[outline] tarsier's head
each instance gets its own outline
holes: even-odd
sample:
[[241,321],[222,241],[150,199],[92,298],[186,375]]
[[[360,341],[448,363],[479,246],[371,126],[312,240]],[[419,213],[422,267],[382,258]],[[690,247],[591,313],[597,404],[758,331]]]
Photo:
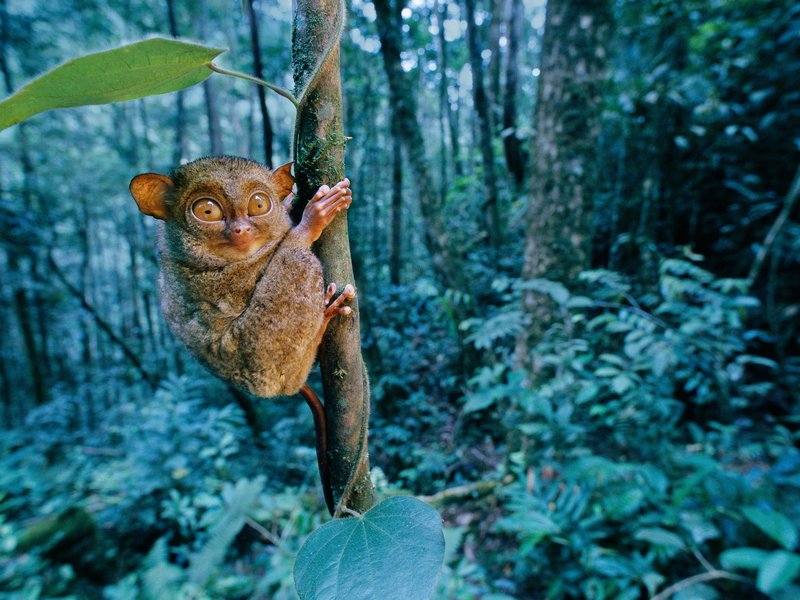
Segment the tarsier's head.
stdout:
[[147,173],[136,176],[130,183],[130,191],[142,213],[164,221],[168,237],[180,242],[183,246],[212,254],[226,261],[242,260],[254,254],[268,242],[285,234],[291,224],[282,202],[291,192],[294,181],[290,173],[290,163],[271,170],[256,162],[241,158],[224,156],[203,158],[174,169],[170,177],[154,173]]

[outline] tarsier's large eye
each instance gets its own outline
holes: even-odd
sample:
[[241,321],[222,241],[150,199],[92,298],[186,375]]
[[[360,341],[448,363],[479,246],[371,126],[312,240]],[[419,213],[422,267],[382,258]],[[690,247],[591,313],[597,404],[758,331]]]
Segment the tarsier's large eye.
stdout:
[[269,197],[263,192],[255,192],[249,200],[248,211],[249,216],[262,216],[269,212],[272,206],[272,203]]
[[202,221],[209,222],[221,221],[223,218],[223,213],[221,207],[217,201],[207,197],[203,197],[194,202],[191,209],[194,216]]

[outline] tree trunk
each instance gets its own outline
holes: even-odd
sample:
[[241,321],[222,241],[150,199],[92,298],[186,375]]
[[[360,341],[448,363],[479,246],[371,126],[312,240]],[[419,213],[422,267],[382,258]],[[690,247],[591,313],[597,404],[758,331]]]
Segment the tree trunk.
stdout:
[[[172,165],[178,166],[186,154],[186,137],[185,133],[186,127],[185,94],[183,90],[179,90],[176,95],[175,143],[173,152]],[[166,0],[166,4],[169,24],[170,34],[173,38],[178,38],[179,36],[174,6],[174,0]]]
[[438,19],[438,41],[440,72],[440,99],[447,121],[451,154],[455,176],[459,177],[463,175],[463,167],[461,163],[459,138],[458,133],[458,120],[451,106],[449,97],[448,58],[447,44],[444,31],[444,24],[447,14],[447,2],[442,2],[436,12]]
[[497,248],[501,242],[501,231],[499,214],[497,185],[494,173],[493,128],[492,117],[483,79],[483,68],[478,39],[477,27],[475,23],[475,0],[464,0],[466,12],[468,46],[472,77],[473,94],[478,121],[480,149],[482,159],[484,188],[484,201],[482,206],[489,240],[493,248]]
[[[23,340],[35,405],[45,404],[47,395],[40,352],[36,342],[31,307],[40,306],[40,300],[36,292],[29,299],[25,286],[18,282],[12,287],[12,301]],[[22,122],[17,128],[19,158],[23,172],[22,195],[23,204],[36,215],[39,201],[33,196],[33,165],[28,142],[26,124]],[[7,11],[5,1],[0,1],[0,66],[7,95],[13,94],[14,84],[6,57],[6,47],[8,39]],[[22,258],[15,244],[8,254],[8,270],[12,281],[16,280],[15,273],[20,273]],[[35,254],[30,252],[30,262],[26,267],[29,273],[37,274],[37,262]],[[24,249],[24,244],[18,247]]]
[[[258,96],[260,110],[262,118],[262,129],[264,149],[264,164],[268,167],[272,168],[273,164],[273,132],[269,113],[266,102],[266,89],[260,85],[256,85]],[[250,23],[250,35],[254,74],[258,79],[263,79],[263,67],[260,47],[258,21],[254,6],[254,0],[248,0],[248,12]]]
[[506,164],[518,186],[524,182],[525,162],[521,142],[516,130],[518,78],[519,70],[518,66],[520,42],[522,38],[522,29],[524,25],[524,13],[522,0],[511,0],[511,8],[508,24],[508,53],[506,67],[505,94],[503,100],[503,130],[502,134]]
[[[224,154],[224,150],[220,120],[218,96],[213,78],[208,78],[203,81],[203,86],[208,126],[210,155],[215,156]],[[200,39],[206,39],[208,27],[208,6],[206,0],[202,1],[200,9],[200,20],[199,25]]]
[[[295,152],[295,165],[299,204],[305,203],[322,183],[332,185],[344,177],[344,136],[342,128],[342,107],[339,65],[339,26],[343,5],[340,0],[298,0],[293,27],[292,56],[295,86],[298,91],[305,88],[330,44],[335,43],[298,112],[298,127]],[[328,454],[332,487],[337,504],[345,499],[347,508],[362,513],[373,505],[373,490],[370,478],[366,443],[369,408],[369,388],[361,353],[358,299],[353,299],[351,317],[339,317],[333,320],[327,330],[319,350],[328,432]],[[354,282],[349,245],[346,213],[342,213],[327,227],[314,247],[322,263],[326,282],[335,282],[341,291],[346,284]]]
[[398,117],[394,114],[391,118],[392,156],[392,185],[390,253],[389,267],[391,283],[397,286],[400,282],[400,275],[402,260],[402,187],[403,183],[401,139],[398,130]]
[[[546,278],[569,283],[575,280],[580,271],[590,266],[592,233],[592,200],[598,181],[596,152],[600,123],[603,78],[606,64],[606,50],[612,22],[611,2],[607,0],[588,2],[576,0],[550,0],[547,5],[535,123],[537,131],[534,152],[532,196],[528,212],[528,225],[523,279]],[[523,295],[523,311],[531,324],[518,341],[517,360],[536,374],[540,366],[532,363],[529,353],[557,318],[555,306],[545,295],[529,291]]]
[[496,124],[500,121],[501,101],[501,81],[502,59],[500,48],[501,31],[507,7],[507,0],[491,0],[491,20],[489,28],[488,45],[491,55],[488,67],[489,89],[488,95],[490,101],[492,121]]
[[459,269],[448,243],[447,227],[442,218],[439,197],[435,187],[430,164],[425,154],[425,145],[417,115],[417,99],[413,92],[414,88],[401,66],[401,49],[399,36],[402,30],[398,23],[403,1],[399,0],[393,7],[390,0],[375,0],[376,22],[381,43],[381,51],[390,90],[390,101],[398,126],[398,130],[408,161],[411,166],[423,217],[423,233],[425,245],[432,260],[432,265],[438,281],[448,288],[463,289]]

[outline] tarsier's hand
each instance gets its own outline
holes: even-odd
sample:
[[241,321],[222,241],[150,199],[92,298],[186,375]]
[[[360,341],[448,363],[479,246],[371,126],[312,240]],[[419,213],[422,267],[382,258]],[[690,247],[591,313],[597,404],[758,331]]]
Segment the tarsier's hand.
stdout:
[[312,242],[316,241],[324,230],[340,212],[347,209],[352,201],[352,193],[349,187],[350,180],[346,178],[331,187],[325,185],[321,186],[317,192],[310,200],[305,208],[301,222],[298,226],[306,230]]

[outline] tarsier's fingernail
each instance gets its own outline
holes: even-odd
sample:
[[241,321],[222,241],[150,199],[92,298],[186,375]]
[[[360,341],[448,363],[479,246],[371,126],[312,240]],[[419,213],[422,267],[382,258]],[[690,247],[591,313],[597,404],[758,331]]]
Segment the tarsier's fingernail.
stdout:
[[343,293],[348,294],[353,294],[355,293],[355,289],[354,288],[351,284],[347,284],[344,289]]

